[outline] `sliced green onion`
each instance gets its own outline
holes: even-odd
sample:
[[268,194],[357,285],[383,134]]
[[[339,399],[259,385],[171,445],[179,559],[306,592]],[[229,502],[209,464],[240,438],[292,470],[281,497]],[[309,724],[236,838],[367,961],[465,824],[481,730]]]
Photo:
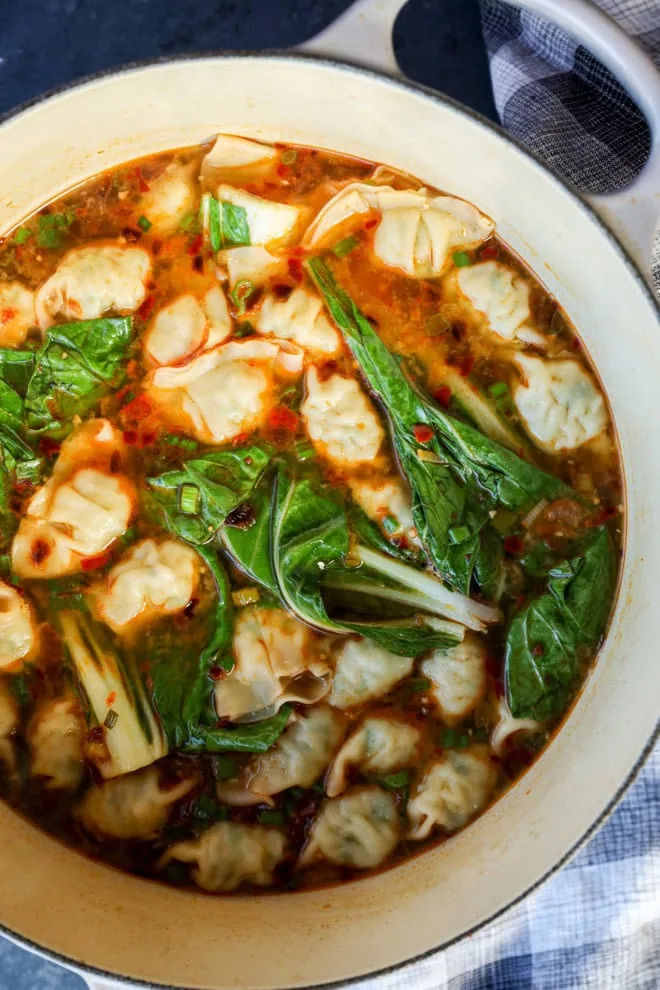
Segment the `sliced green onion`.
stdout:
[[208,224],[209,240],[211,248],[214,252],[219,251],[222,244],[220,212],[220,204],[215,198],[211,197],[208,204]]
[[421,693],[430,689],[432,685],[430,679],[417,677],[418,678],[412,678],[408,681],[406,686],[408,690],[414,693]]
[[495,530],[501,534],[507,533],[516,525],[518,517],[517,514],[509,510],[503,509],[496,510],[496,512],[491,521]]
[[189,515],[195,514],[198,510],[201,498],[199,489],[193,484],[182,484],[179,489],[178,496],[179,510],[183,513]]
[[453,254],[453,260],[456,267],[463,267],[468,266],[472,264],[472,260],[470,256],[467,252],[463,251],[458,251]]
[[232,592],[232,598],[233,604],[237,607],[243,607],[258,602],[260,598],[260,593],[258,588],[254,587],[247,587]]
[[61,239],[57,230],[53,228],[48,227],[38,231],[37,242],[40,247],[47,248],[49,249],[59,247]]
[[258,813],[258,822],[263,825],[279,826],[284,824],[284,815],[279,810],[264,810]]
[[237,325],[234,331],[234,338],[241,339],[253,335],[255,332],[253,325],[248,321],[244,321]]
[[227,673],[231,673],[235,666],[235,661],[234,657],[230,654],[226,654],[216,660],[217,666]]
[[236,762],[232,757],[225,755],[220,755],[214,758],[213,765],[215,777],[220,780],[230,780],[236,778],[238,774],[238,766]]
[[200,819],[214,821],[228,820],[229,816],[229,810],[225,807],[217,802],[213,797],[203,794],[196,801],[192,809],[193,817]]
[[344,257],[360,245],[360,240],[353,235],[349,235],[335,244],[332,248],[332,250],[336,257],[340,259]]
[[490,396],[495,399],[508,395],[509,391],[507,384],[501,380],[496,383],[489,385],[487,390]]
[[440,735],[440,745],[447,748],[464,748],[469,745],[470,739],[468,734],[452,728],[445,728]]
[[387,515],[383,518],[382,523],[383,529],[389,534],[391,535],[399,531],[401,527],[399,522],[394,515]]
[[33,236],[33,232],[29,228],[25,227],[21,227],[15,232],[13,240],[14,238],[15,243],[20,245],[25,243],[29,238]]
[[297,157],[297,150],[293,149],[289,149],[283,153],[281,158],[282,164],[287,165],[291,165],[296,161]]
[[402,770],[400,771],[389,775],[379,780],[379,785],[386,790],[391,791],[404,788],[408,786],[410,782],[410,772],[407,770]]
[[466,526],[454,526],[449,529],[448,534],[450,539],[453,544],[457,544],[465,542],[470,537],[471,533],[470,529]]
[[152,223],[145,215],[141,215],[136,224],[142,229],[142,231],[146,232],[152,227]]
[[108,729],[112,729],[116,724],[119,719],[119,715],[115,710],[111,708],[108,712],[104,721],[104,726]]
[[238,315],[243,315],[247,307],[247,303],[255,288],[254,283],[250,280],[239,280],[230,294],[231,299],[234,303]]
[[174,434],[168,434],[163,437],[164,442],[171,446],[177,447],[191,451],[196,451],[198,448],[198,443],[191,439]]
[[179,223],[179,229],[186,233],[199,233],[200,221],[199,216],[189,212]]

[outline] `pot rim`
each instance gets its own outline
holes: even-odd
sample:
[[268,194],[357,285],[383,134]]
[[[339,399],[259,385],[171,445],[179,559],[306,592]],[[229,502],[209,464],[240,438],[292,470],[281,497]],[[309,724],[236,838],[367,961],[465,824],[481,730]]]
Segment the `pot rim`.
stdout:
[[[252,50],[238,50],[182,53],[132,61],[94,72],[55,86],[44,92],[23,102],[0,115],[0,127],[52,98],[111,77],[120,77],[141,70],[185,62],[263,59],[275,62],[312,63],[375,79],[394,88],[401,88],[449,107],[511,144],[547,173],[570,195],[610,241],[660,319],[660,304],[631,255],[619,238],[608,226],[584,194],[552,165],[497,123],[478,111],[443,93],[404,77],[391,77],[382,72],[337,59],[299,51],[278,49]],[[379,969],[335,981],[310,984],[307,990],[317,990],[349,987],[364,980],[400,971],[449,948],[479,931],[511,910],[543,885],[583,848],[614,811],[643,768],[660,737],[660,717],[644,747],[619,788],[591,824],[560,859],[509,903],[461,933],[409,958]],[[180,990],[175,985],[135,979],[82,963],[14,932],[0,921],[0,933],[19,946],[78,973],[101,977],[129,990],[133,987],[148,990]]]

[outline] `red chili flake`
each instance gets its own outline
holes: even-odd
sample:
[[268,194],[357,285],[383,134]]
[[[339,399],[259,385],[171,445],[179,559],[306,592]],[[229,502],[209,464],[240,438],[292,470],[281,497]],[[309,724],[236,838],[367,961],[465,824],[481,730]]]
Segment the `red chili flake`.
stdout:
[[34,486],[32,481],[26,479],[15,481],[14,488],[18,495],[24,495],[32,490]]
[[116,699],[116,691],[111,691],[108,695],[106,699],[106,704],[109,708],[115,703]]
[[232,443],[233,446],[240,446],[246,443],[249,437],[249,432],[242,432],[233,438]]
[[291,257],[302,258],[305,254],[305,249],[300,245],[292,247],[289,253]]
[[467,377],[471,372],[474,366],[475,362],[474,356],[469,352],[463,359],[461,363],[460,369],[460,373],[463,377]]
[[0,312],[0,323],[4,323],[8,322],[13,319],[16,314],[15,310],[9,307],[3,309]]
[[154,295],[150,294],[145,299],[138,310],[138,315],[143,319],[147,319],[154,308],[155,303],[155,299]]
[[491,244],[485,246],[482,250],[480,255],[481,259],[489,260],[497,258],[499,254],[499,247],[495,244]]
[[158,255],[162,248],[162,241],[159,239],[153,239],[151,245],[151,250],[154,255]]
[[128,384],[118,391],[115,396],[115,400],[120,404],[129,393],[133,386],[130,384]]
[[281,163],[277,166],[276,171],[277,175],[281,177],[286,177],[289,171],[289,167],[285,164]]
[[188,254],[192,256],[196,255],[200,252],[202,248],[204,243],[202,234],[197,234],[193,239],[188,247]]
[[365,230],[371,229],[376,226],[379,222],[380,218],[376,217],[369,220],[365,222],[363,226]]
[[533,655],[538,657],[543,656],[545,652],[545,648],[542,643],[537,643],[533,646],[532,651]]
[[291,256],[288,260],[288,267],[290,275],[295,281],[299,283],[303,281],[303,275],[302,262],[297,258]]
[[83,559],[81,563],[82,569],[84,571],[89,571],[98,569],[103,567],[110,561],[110,553],[103,553]]
[[418,443],[426,444],[432,440],[434,436],[433,430],[428,425],[417,425],[413,427],[413,433],[415,438]]
[[139,166],[134,167],[134,175],[137,180],[139,191],[145,192],[150,190],[150,186],[146,181],[143,175]]
[[278,429],[293,432],[297,431],[299,420],[295,412],[285,406],[278,406],[272,409],[268,417],[268,424],[271,429]]
[[593,527],[602,525],[617,516],[618,512],[616,508],[609,506],[604,506],[592,516],[587,524]]
[[216,665],[212,667],[209,671],[209,675],[212,680],[216,681],[225,679],[227,676],[227,672],[221,667]]
[[572,348],[575,350],[580,350],[581,348],[581,343],[579,339],[580,338],[574,337],[572,341]]
[[125,406],[121,410],[121,414],[124,419],[140,421],[150,414],[152,410],[151,404],[145,395],[139,395]]
[[505,552],[511,555],[519,555],[523,552],[524,546],[522,538],[515,535],[511,535],[504,538],[503,545]]
[[275,296],[279,299],[285,300],[290,296],[293,290],[293,287],[287,284],[283,283],[277,283],[272,286],[272,291]]
[[152,430],[146,430],[141,433],[139,439],[139,446],[143,448],[149,446],[155,442],[157,438],[157,433]]
[[123,432],[123,439],[124,443],[130,446],[134,446],[137,442],[138,436],[137,432],[133,430],[127,430]]
[[451,399],[451,389],[446,385],[441,387],[434,392],[434,397],[439,404],[448,410]]
[[39,442],[39,448],[45,456],[51,456],[59,453],[61,446],[60,442],[46,437],[42,437]]

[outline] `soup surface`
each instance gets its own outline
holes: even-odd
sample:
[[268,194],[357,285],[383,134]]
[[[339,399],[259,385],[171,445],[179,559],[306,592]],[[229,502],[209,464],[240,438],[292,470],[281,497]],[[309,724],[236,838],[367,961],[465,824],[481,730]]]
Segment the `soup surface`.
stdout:
[[205,146],[154,156],[99,176],[23,222],[0,245],[0,781],[4,797],[43,827],[85,851],[136,873],[217,892],[335,883],[399,860],[467,825],[527,768],[558,726],[595,657],[612,608],[622,528],[622,482],[607,401],[573,328],[552,298],[498,239],[492,221],[475,208],[382,166],[308,148],[270,146],[224,135]]

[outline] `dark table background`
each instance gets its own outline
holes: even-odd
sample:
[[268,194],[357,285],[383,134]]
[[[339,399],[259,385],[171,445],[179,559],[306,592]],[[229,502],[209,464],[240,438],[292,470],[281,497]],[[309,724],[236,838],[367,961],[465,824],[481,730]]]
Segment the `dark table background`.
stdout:
[[[228,49],[285,48],[302,42],[320,31],[349,5],[347,0],[102,0],[0,0],[0,115],[50,89],[94,72],[132,61],[182,53]],[[401,70],[413,80],[442,91],[495,119],[477,0],[411,0],[398,18],[393,36]],[[0,990],[83,990],[81,978],[11,945],[0,936]]]

